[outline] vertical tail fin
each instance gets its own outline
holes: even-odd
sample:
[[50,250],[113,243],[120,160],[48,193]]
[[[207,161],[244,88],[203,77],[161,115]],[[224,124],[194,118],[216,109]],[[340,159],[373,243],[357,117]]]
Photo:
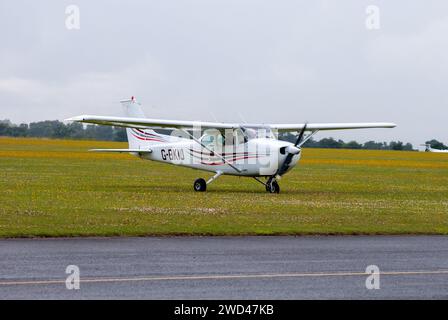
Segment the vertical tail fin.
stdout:
[[[164,141],[163,137],[152,130],[145,129],[145,130],[128,128],[126,129],[129,145],[129,149],[143,149],[147,148],[155,143],[165,142]],[[133,98],[126,100],[121,100],[120,102],[122,105],[125,113],[127,117],[138,118],[145,118],[145,115],[140,104]]]
[[131,97],[131,99],[123,100],[120,101],[123,107],[125,114],[127,117],[138,118],[145,118],[145,115],[140,104],[136,101],[134,97]]

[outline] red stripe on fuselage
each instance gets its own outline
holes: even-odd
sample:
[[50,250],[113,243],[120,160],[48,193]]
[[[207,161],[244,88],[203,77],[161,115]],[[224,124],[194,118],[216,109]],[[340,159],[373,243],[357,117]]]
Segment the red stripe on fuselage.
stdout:
[[159,139],[149,138],[143,138],[138,136],[134,134],[133,135],[134,137],[140,140],[149,141],[166,142],[164,141]]

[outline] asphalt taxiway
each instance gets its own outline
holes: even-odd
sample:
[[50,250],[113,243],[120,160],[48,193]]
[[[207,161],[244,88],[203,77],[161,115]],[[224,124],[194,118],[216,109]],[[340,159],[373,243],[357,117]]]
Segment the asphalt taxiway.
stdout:
[[[20,239],[0,240],[0,299],[448,299],[448,236],[312,236],[307,237],[183,237]],[[80,288],[72,290],[66,288],[66,269],[69,264],[80,268]],[[380,270],[379,289],[366,289],[366,267],[376,265]]]

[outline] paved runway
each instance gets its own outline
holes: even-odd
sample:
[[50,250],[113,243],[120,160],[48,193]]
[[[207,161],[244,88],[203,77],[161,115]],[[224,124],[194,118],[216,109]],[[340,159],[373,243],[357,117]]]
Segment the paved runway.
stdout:
[[[395,299],[423,298],[428,299],[448,299],[448,237],[436,236],[358,236],[342,237],[217,237],[117,238],[39,239],[0,240],[0,299],[163,299],[354,299]],[[65,282],[67,265],[77,265],[80,270],[80,290],[67,290]],[[380,270],[380,289],[366,289],[366,272],[367,265],[377,265]]]

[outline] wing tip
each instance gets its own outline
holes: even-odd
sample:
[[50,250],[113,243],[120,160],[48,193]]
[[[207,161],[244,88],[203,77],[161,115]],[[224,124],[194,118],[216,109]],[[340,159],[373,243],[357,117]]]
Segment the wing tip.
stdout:
[[397,124],[395,123],[387,123],[386,122],[385,127],[389,128],[393,128],[397,127]]
[[65,119],[64,120],[64,121],[75,122],[80,122],[84,121],[85,117],[86,116],[80,115],[82,116],[76,116]]

